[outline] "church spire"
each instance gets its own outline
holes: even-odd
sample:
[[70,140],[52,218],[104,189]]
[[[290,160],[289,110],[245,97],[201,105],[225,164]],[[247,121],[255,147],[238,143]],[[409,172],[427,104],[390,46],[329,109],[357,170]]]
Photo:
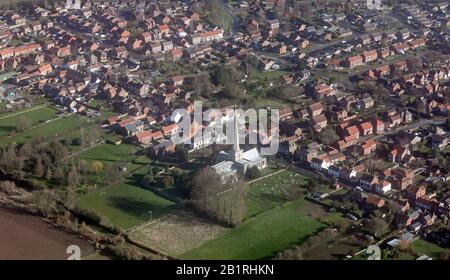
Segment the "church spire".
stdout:
[[238,122],[236,106],[234,106],[234,139],[233,156],[233,160],[236,161],[241,159],[242,155],[242,151],[240,150],[239,143],[239,124]]

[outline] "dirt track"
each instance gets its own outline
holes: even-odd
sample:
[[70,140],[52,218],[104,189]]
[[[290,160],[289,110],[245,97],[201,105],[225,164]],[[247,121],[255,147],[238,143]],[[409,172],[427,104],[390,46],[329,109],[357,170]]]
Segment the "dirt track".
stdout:
[[62,260],[67,259],[66,248],[70,245],[78,245],[81,249],[81,255],[84,256],[90,254],[94,251],[90,244],[74,235],[65,232],[50,225],[39,218],[13,211],[0,208],[0,260],[10,259],[29,260]]

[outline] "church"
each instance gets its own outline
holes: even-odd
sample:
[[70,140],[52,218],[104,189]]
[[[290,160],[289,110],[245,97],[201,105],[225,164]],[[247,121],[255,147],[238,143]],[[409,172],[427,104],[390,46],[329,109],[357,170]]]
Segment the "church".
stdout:
[[224,151],[220,152],[219,157],[222,161],[212,167],[221,177],[222,185],[229,181],[236,181],[239,174],[240,175],[245,174],[247,170],[255,166],[260,170],[264,169],[267,165],[267,161],[265,157],[262,157],[259,153],[256,147],[244,152],[240,149],[239,145],[238,126],[237,119],[235,116],[234,121],[234,143],[232,149],[229,151]]

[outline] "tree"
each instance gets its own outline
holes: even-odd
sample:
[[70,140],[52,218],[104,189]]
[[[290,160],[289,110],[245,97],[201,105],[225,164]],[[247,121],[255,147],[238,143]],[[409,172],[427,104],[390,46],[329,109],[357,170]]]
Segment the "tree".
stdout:
[[95,174],[98,174],[103,170],[104,166],[102,162],[98,161],[94,161],[91,163],[90,170],[91,172]]
[[54,180],[60,185],[65,185],[66,183],[66,176],[64,170],[61,166],[57,166],[54,173]]
[[12,181],[0,181],[0,192],[4,193],[8,195],[14,194],[17,190],[15,183]]
[[194,176],[192,180],[192,184],[189,202],[196,210],[206,214],[211,218],[221,223],[229,225],[235,225],[240,222],[243,218],[246,210],[245,195],[247,189],[245,184],[239,181],[235,182],[229,182],[222,184],[220,176],[216,173],[214,169],[208,167],[198,171]]
[[143,183],[146,187],[150,187],[154,182],[154,178],[153,174],[148,174],[143,177]]
[[163,178],[162,176],[161,182],[163,187],[166,188],[172,187],[174,184],[174,178],[171,176],[164,176]]
[[33,171],[35,176],[42,177],[44,175],[45,169],[44,164],[43,166],[42,161],[40,157],[36,158],[36,163],[35,161],[34,169]]
[[260,177],[261,176],[261,172],[260,171],[257,167],[258,166],[253,166],[247,170],[245,176],[246,174],[247,179],[252,180]]
[[178,160],[182,163],[188,162],[190,157],[189,155],[189,151],[185,147],[181,145],[177,145],[176,148],[176,153],[178,157]]
[[53,176],[53,175],[52,171],[50,167],[49,166],[46,170],[45,175],[45,179],[48,181],[52,180]]
[[379,236],[385,232],[388,228],[388,224],[382,219],[380,218],[374,217],[368,221],[366,225],[366,229],[372,234],[375,236]]
[[32,124],[31,120],[29,118],[22,116],[20,116],[16,121],[16,129],[19,133],[20,132],[24,131],[30,128]]
[[201,96],[206,97],[210,97],[214,90],[214,85],[212,84],[208,75],[203,74],[201,75],[195,76],[192,81],[192,85],[195,95],[199,97]]
[[74,187],[78,185],[80,181],[80,175],[78,170],[73,166],[72,167],[68,173],[67,176],[68,185],[71,187]]
[[54,192],[47,189],[43,189],[45,190],[40,190],[32,192],[32,199],[35,204],[37,209],[41,211],[41,213],[45,216],[47,216],[52,213],[56,210],[56,202],[57,198],[55,193]]
[[339,137],[336,132],[331,126],[326,126],[319,134],[319,136],[318,136],[321,142],[327,145],[331,145],[332,144],[339,140]]

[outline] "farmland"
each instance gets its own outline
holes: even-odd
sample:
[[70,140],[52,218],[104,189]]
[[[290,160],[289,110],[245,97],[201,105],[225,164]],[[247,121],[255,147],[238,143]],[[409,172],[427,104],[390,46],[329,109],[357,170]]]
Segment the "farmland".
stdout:
[[59,260],[67,259],[66,249],[70,245],[76,244],[80,246],[82,257],[90,254],[95,251],[87,242],[75,236],[53,227],[36,217],[0,208],[0,215],[0,244],[2,244],[2,250],[0,250],[0,259],[20,259],[29,260],[38,259],[42,260],[46,259]]

